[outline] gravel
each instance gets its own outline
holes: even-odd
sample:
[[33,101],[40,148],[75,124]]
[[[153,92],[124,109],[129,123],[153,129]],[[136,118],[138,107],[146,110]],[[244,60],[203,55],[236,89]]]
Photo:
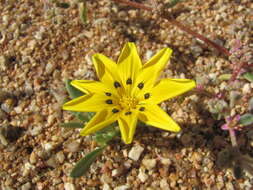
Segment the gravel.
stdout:
[[[179,97],[162,104],[163,109],[167,111],[183,128],[182,132],[178,135],[144,126],[138,127],[132,144],[126,145],[119,141],[114,141],[104,152],[92,166],[85,176],[74,180],[69,175],[73,165],[97,145],[90,138],[80,136],[78,130],[68,130],[60,127],[60,123],[67,122],[74,118],[69,112],[61,111],[61,105],[68,97],[64,87],[64,80],[69,79],[96,79],[91,57],[95,53],[101,53],[116,60],[125,42],[134,41],[144,62],[160,49],[168,46],[173,49],[173,56],[161,77],[184,78],[196,79],[211,93],[218,93],[223,89],[230,88],[244,96],[251,97],[253,84],[236,81],[230,86],[226,80],[218,85],[215,83],[221,74],[231,73],[231,65],[227,59],[163,19],[156,12],[152,13],[132,8],[106,0],[95,1],[87,0],[88,16],[87,24],[81,24],[76,0],[65,1],[71,3],[70,8],[65,9],[57,7],[50,1],[46,0],[42,1],[24,0],[18,1],[9,0],[0,2],[0,153],[0,189],[7,190],[21,189],[48,190],[108,189],[120,190],[141,189],[154,190],[165,189],[186,190],[190,189],[247,190],[252,189],[252,177],[248,173],[241,179],[235,179],[230,169],[217,167],[216,162],[218,152],[229,144],[229,140],[225,131],[221,131],[218,127],[220,123],[212,119],[203,104],[209,102],[209,98],[204,98],[197,94]],[[205,1],[198,0],[194,1],[184,1],[169,11],[177,20],[187,25],[192,29],[229,48],[232,41],[238,38],[245,44],[252,48],[252,14],[253,4],[251,0],[231,1]],[[246,153],[252,155],[252,137],[245,137],[242,133],[238,133],[240,139],[244,139],[242,150]],[[248,103],[242,103],[233,109],[233,113],[243,113],[248,110]],[[158,7],[164,4],[164,0],[158,0]],[[149,3],[144,1],[137,2]]]

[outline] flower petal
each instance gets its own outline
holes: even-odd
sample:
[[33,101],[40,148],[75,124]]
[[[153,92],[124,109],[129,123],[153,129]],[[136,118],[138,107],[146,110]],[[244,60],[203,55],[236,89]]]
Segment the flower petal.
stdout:
[[119,57],[118,62],[117,62],[122,83],[124,85],[125,89],[127,89],[132,86],[128,84],[132,83],[130,84],[134,83],[137,76],[142,67],[142,64],[138,54],[137,49],[134,43],[128,42],[123,48]]
[[132,142],[136,127],[138,118],[138,116],[136,112],[132,112],[132,113],[127,115],[124,113],[119,117],[118,121],[121,133],[122,138],[123,140],[126,144],[130,144]]
[[[138,76],[136,81],[135,88],[133,91],[133,93],[134,95],[139,97],[143,96],[144,91],[146,92],[150,90],[154,85],[157,79],[161,72],[164,68],[168,62],[169,59],[172,53],[172,50],[168,48],[164,48],[156,54],[145,64],[144,65],[142,70]],[[145,84],[144,85],[143,89],[139,89],[137,86],[141,83]]]
[[196,85],[195,81],[187,79],[163,79],[159,81],[159,82],[151,91],[152,99],[151,101],[156,104],[158,104],[165,100],[172,98],[181,94],[185,92],[190,90],[196,86]]
[[71,82],[71,86],[72,85],[81,91],[86,93],[88,94],[93,93],[97,93],[101,94],[110,93],[116,94],[116,90],[114,88],[110,88],[105,85],[104,83],[96,81],[86,80],[74,80]]
[[164,130],[176,132],[180,131],[180,128],[176,122],[158,106],[156,105],[147,105],[145,108],[145,110],[139,113],[139,119],[143,122],[147,124]]
[[101,110],[102,109],[107,108],[111,108],[114,106],[115,106],[113,102],[115,101],[112,99],[112,103],[109,104],[105,102],[109,99],[105,99],[108,98],[104,95],[96,94],[88,94],[74,99],[68,102],[63,105],[63,109],[66,110],[82,112],[96,112]]
[[116,121],[116,114],[112,115],[114,114],[109,110],[105,110],[107,109],[101,111],[96,113],[96,114],[86,125],[80,132],[81,135],[84,136],[88,135],[104,128],[105,127],[109,126],[111,124]]
[[110,87],[110,88],[113,87],[113,84],[115,80],[120,80],[119,76],[118,75],[117,64],[113,61],[107,57],[101,54],[97,53],[98,54],[94,54],[92,58],[93,62],[94,65],[99,79],[101,79],[99,80]]

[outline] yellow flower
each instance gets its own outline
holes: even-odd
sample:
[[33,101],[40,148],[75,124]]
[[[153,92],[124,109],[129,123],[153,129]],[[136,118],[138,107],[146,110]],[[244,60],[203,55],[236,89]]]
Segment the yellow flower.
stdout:
[[117,120],[123,141],[127,144],[131,143],[134,135],[138,119],[143,122],[149,125],[165,130],[176,132],[180,131],[180,127],[157,105],[163,101],[172,98],[189,90],[195,87],[195,81],[187,79],[162,79],[157,82],[157,79],[169,60],[172,50],[168,48],[164,48],[151,58],[146,64],[142,65],[136,47],[134,43],[127,43],[124,47],[119,57],[117,64],[102,54],[94,54],[93,61],[98,77],[100,81],[80,80],[75,80],[70,84],[87,94],[67,102],[63,106],[63,110],[68,110],[82,112],[96,112],[95,115],[79,133],[84,136],[88,135],[102,129]]

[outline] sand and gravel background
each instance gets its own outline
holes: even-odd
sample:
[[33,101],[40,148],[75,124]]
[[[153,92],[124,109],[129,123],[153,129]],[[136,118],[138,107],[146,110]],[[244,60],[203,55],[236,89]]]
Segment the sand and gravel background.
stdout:
[[[63,83],[67,79],[97,79],[90,57],[95,53],[101,53],[116,60],[124,44],[129,41],[135,42],[143,62],[149,59],[155,52],[164,47],[171,47],[174,53],[162,77],[194,79],[206,75],[214,79],[221,74],[231,72],[230,63],[227,58],[159,17],[157,13],[152,13],[118,4],[109,0],[87,0],[88,20],[85,26],[80,20],[78,10],[78,1],[64,1],[70,4],[69,9],[60,8],[46,0],[0,0],[0,146],[0,190],[79,190],[83,189],[124,190],[130,189],[147,190],[227,190],[252,189],[253,183],[252,177],[247,173],[242,179],[235,179],[230,169],[217,168],[217,153],[230,143],[227,132],[221,130],[220,126],[225,122],[213,120],[204,103],[210,99],[191,93],[171,100],[161,105],[182,127],[182,132],[175,134],[148,127],[140,126],[137,130],[133,143],[129,145],[124,144],[118,139],[104,151],[103,155],[93,164],[90,170],[85,176],[78,179],[72,179],[69,174],[75,163],[87,153],[98,145],[90,137],[80,137],[78,130],[69,130],[59,127],[60,123],[69,121],[74,118],[69,112],[61,110],[61,106],[68,96]],[[233,40],[241,39],[243,43],[252,47],[253,4],[251,0],[188,0],[179,4],[169,11],[180,22],[229,49]],[[239,137],[239,143],[244,153],[253,155],[251,138],[242,133]],[[246,97],[252,96],[252,83],[245,83],[241,88],[241,93]],[[228,84],[224,82],[215,85],[205,86],[209,91],[217,93]],[[234,112],[245,113],[246,106],[240,105],[235,108]],[[166,1],[159,0],[158,5],[162,6]]]

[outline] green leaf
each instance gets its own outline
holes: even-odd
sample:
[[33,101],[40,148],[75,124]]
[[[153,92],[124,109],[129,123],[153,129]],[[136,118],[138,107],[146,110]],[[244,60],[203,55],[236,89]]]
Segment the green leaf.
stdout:
[[70,112],[78,119],[83,122],[87,122],[93,117],[94,113],[92,112],[85,112],[87,113],[79,112],[72,112],[74,111]]
[[171,0],[171,1],[165,4],[165,8],[171,8],[177,4],[178,3],[183,1],[185,0]]
[[71,98],[72,99],[79,97],[83,95],[84,95],[84,93],[72,86],[71,83],[72,80],[68,79],[65,81],[65,84],[67,91],[69,94],[69,95]]
[[253,74],[248,72],[246,73],[244,73],[243,76],[245,79],[252,83],[253,83]]
[[66,9],[70,7],[71,6],[67,3],[61,2],[56,2],[56,6],[60,8],[65,8]]
[[115,124],[113,124],[95,133],[94,137],[93,137],[96,142],[100,145],[105,145],[114,138],[114,137],[119,135],[120,134],[118,130],[115,128]]
[[66,128],[83,128],[84,126],[84,124],[83,123],[75,122],[69,122],[67,123],[61,123],[60,126]]
[[239,121],[239,123],[243,126],[247,126],[253,123],[253,114],[247,113],[243,115],[242,115]]
[[100,147],[89,153],[83,158],[77,162],[77,163],[73,169],[70,174],[71,177],[76,178],[81,176],[85,174],[88,170],[91,165],[102,152],[105,147],[105,146],[101,147]]
[[236,179],[238,179],[242,178],[243,174],[243,171],[240,165],[234,165],[233,170],[234,175]]
[[222,81],[227,80],[229,80],[231,78],[232,74],[223,74],[219,76],[218,79]]
[[86,24],[87,22],[87,11],[86,2],[82,2],[80,3],[79,4],[79,15],[81,20],[83,24]]

